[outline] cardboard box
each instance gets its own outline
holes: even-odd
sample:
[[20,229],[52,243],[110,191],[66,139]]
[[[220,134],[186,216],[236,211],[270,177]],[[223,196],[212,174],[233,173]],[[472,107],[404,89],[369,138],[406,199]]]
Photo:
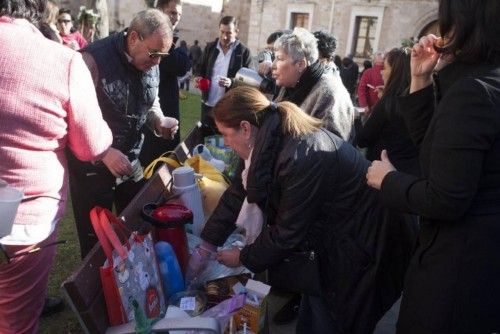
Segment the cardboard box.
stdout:
[[214,306],[227,299],[231,298],[234,294],[233,287],[238,283],[245,285],[252,275],[249,273],[244,274],[234,275],[225,277],[218,279],[213,280],[205,282],[204,288],[207,298],[208,306],[210,307]]
[[245,304],[233,317],[236,329],[237,330],[243,330],[245,325],[253,333],[259,333],[265,325],[265,320],[267,313],[267,304],[266,299],[271,287],[261,282],[249,279],[245,286],[247,293]]

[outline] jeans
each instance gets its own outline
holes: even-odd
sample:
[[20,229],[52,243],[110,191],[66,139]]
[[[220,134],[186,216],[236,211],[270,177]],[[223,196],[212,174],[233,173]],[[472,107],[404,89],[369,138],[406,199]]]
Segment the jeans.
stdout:
[[296,330],[296,334],[327,334],[325,333],[334,334],[341,333],[333,317],[330,313],[327,305],[323,298],[309,295],[303,294],[299,310],[298,320]]

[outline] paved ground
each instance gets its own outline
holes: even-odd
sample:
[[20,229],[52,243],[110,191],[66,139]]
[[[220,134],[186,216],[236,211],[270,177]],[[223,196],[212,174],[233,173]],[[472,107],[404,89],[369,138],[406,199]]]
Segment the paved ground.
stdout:
[[[289,324],[280,326],[274,324],[272,320],[275,314],[288,300],[286,296],[271,293],[268,297],[268,301],[269,305],[268,314],[269,332],[264,334],[294,334],[295,332],[296,320]],[[374,330],[373,334],[395,334],[395,326],[399,309],[400,303],[399,299],[393,306],[379,322]]]

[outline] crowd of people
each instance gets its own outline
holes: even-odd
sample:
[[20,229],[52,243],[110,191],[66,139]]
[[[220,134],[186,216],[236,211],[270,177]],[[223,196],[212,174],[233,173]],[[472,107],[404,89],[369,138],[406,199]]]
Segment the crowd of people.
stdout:
[[[330,33],[299,28],[272,33],[253,67],[250,49],[238,39],[238,19],[225,15],[218,23],[219,36],[202,49],[196,40],[190,48],[175,30],[182,17],[182,0],[158,0],[156,8],[138,12],[126,29],[90,43],[74,27],[71,12],[47,0],[0,0],[0,179],[25,192],[10,235],[0,238],[0,250],[10,261],[0,263],[0,333],[37,333],[39,317],[48,305],[47,284],[54,257],[58,226],[66,208],[69,191],[83,259],[97,242],[89,220],[89,210],[96,205],[121,211],[144,185],[142,169],[157,156],[179,145],[179,84],[210,82],[201,97],[200,119],[205,128],[222,135],[225,142],[241,159],[239,171],[201,232],[202,241],[188,261],[189,278],[202,270],[203,258],[215,257],[229,268],[242,265],[256,273],[267,271],[271,287],[296,294],[292,300],[298,307],[297,333],[372,333],[377,323],[400,298],[397,333],[491,333],[500,331],[500,265],[500,53],[499,2],[495,0],[439,0],[439,36],[423,35],[413,47],[374,52],[372,64],[365,63],[362,75],[351,56],[336,62],[336,40]],[[248,224],[258,233],[248,238],[245,247],[217,250],[237,227]],[[269,82],[264,89],[238,84],[235,75],[243,67],[252,68]],[[356,121],[355,105],[364,111],[361,120]]]

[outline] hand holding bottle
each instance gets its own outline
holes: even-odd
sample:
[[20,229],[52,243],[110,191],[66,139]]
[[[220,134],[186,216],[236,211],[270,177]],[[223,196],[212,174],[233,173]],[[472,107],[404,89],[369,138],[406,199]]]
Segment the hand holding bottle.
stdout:
[[208,264],[211,259],[215,258],[216,254],[216,246],[202,240],[202,243],[196,247],[190,257],[187,268],[185,281],[187,290],[197,285],[200,274],[205,270]]

